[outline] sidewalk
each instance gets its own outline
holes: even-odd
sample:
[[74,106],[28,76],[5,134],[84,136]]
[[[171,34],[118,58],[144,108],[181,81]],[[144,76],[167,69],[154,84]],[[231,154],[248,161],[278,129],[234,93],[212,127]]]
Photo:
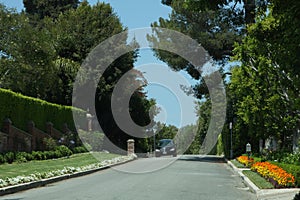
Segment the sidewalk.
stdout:
[[226,160],[228,164],[234,171],[236,173],[242,178],[244,183],[249,187],[250,191],[251,191],[256,194],[258,200],[293,200],[294,196],[300,191],[300,188],[282,189],[259,189],[255,184],[251,182],[249,178],[242,173],[243,170],[248,170],[250,169],[242,168],[237,168],[233,163],[228,160]]

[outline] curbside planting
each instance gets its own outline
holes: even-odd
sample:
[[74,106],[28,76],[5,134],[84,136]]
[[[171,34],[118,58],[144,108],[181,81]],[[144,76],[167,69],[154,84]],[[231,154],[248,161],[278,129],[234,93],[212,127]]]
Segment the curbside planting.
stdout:
[[300,188],[277,189],[260,189],[246,176],[241,172],[244,170],[249,170],[251,169],[238,168],[230,161],[226,159],[228,165],[232,168],[234,172],[240,176],[247,187],[249,187],[249,190],[254,193],[256,194],[258,200],[292,200],[296,194],[300,191]]
[[94,173],[103,170],[107,169],[111,167],[127,163],[136,159],[137,158],[135,154],[133,154],[129,156],[123,156],[115,158],[111,160],[106,160],[100,163],[83,167],[84,168],[68,168],[73,170],[67,170],[66,174],[61,175],[52,177],[50,177],[43,179],[19,184],[6,186],[2,188],[0,188],[0,196],[15,193],[26,190],[30,189],[44,186],[52,183],[57,182],[68,179],[82,176]]

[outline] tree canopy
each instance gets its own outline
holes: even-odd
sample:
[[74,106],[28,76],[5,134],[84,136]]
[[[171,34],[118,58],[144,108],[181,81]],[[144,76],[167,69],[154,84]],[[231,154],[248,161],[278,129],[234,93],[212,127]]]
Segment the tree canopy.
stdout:
[[[262,0],[258,1],[250,0],[218,0],[212,1],[200,0],[162,0],[162,3],[172,7],[172,12],[169,19],[160,19],[152,24],[154,31],[159,32],[159,28],[166,28],[176,30],[189,35],[205,48],[211,56],[214,63],[219,64],[224,79],[227,83],[227,124],[222,133],[225,146],[225,154],[229,156],[229,140],[230,136],[229,123],[233,123],[234,153],[242,153],[247,142],[252,141],[254,150],[258,151],[259,139],[266,139],[271,137],[279,141],[279,147],[291,149],[291,138],[295,137],[299,129],[299,51],[299,15],[300,3],[295,0],[284,1],[274,0]],[[155,55],[160,59],[166,62],[172,68],[176,70],[186,70],[191,76],[200,81],[194,88],[194,93],[199,99],[206,100],[200,104],[198,139],[205,135],[210,116],[210,110],[208,90],[201,76],[202,71],[195,72],[195,67],[178,56],[168,52],[155,50]],[[227,68],[223,68],[229,61],[234,61],[235,65],[229,73]],[[159,40],[159,34],[154,34],[149,40],[154,43]],[[231,80],[227,81],[228,73]]]
[[[76,0],[61,1],[55,0],[45,1],[24,0],[25,12],[19,13],[0,4],[0,28],[1,32],[0,43],[0,81],[1,87],[13,90],[28,96],[35,97],[51,102],[66,105],[72,105],[72,99],[73,85],[77,74],[83,62],[91,51],[100,43],[114,35],[127,30],[121,23],[118,17],[109,4],[99,2],[94,5],[90,5],[87,1],[80,2]],[[134,50],[129,52],[112,62],[104,74],[99,74],[97,70],[89,72],[101,77],[95,96],[96,112],[92,114],[98,117],[101,127],[108,138],[122,148],[126,148],[126,142],[129,137],[125,132],[121,130],[115,122],[112,114],[111,101],[111,95],[116,84],[123,75],[130,70],[133,70],[134,63],[138,55],[138,51]],[[131,98],[129,108],[131,116],[136,123],[142,126],[149,124],[151,120],[149,114],[150,108],[155,105],[155,100],[148,100],[143,92],[144,83],[139,89],[134,92]],[[144,139],[137,138],[138,150],[148,149]],[[131,84],[140,81],[140,75],[137,70],[131,78]],[[87,74],[82,73],[82,87],[86,86],[84,80]],[[87,108],[83,106],[81,108],[86,110]]]

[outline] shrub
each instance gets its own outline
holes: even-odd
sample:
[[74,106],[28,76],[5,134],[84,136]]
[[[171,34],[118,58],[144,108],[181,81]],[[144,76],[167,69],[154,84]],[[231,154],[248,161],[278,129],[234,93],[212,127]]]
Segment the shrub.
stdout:
[[286,153],[284,157],[281,160],[281,162],[288,164],[292,164],[299,165],[300,163],[300,154],[299,152],[297,153]]
[[73,154],[73,152],[67,147],[63,145],[59,146],[56,148],[57,149],[55,150],[60,152],[62,156],[69,156]]
[[5,157],[6,162],[8,162],[10,164],[14,162],[15,158],[15,154],[12,152],[8,152],[4,155]]
[[0,154],[0,164],[2,164],[6,162],[5,156],[2,154]]
[[84,153],[89,151],[83,146],[78,146],[80,147],[76,147],[72,149],[72,152],[75,154],[80,153]]
[[54,153],[54,158],[59,158],[63,157],[62,153],[58,150],[55,150]]
[[32,155],[35,161],[36,160],[43,160],[43,156],[41,152],[39,151],[32,151]]
[[19,162],[25,162],[33,160],[33,158],[32,154],[25,152],[17,152],[15,158],[16,156],[16,161]]
[[45,145],[45,149],[49,151],[52,151],[56,149],[57,145],[56,140],[54,140],[54,139],[50,137],[51,138],[45,138],[44,137],[43,142]]

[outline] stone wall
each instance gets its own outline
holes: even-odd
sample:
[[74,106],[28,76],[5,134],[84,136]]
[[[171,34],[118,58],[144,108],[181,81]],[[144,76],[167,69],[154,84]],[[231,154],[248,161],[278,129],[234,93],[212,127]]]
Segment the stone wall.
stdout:
[[13,122],[9,119],[5,119],[3,123],[0,134],[0,152],[13,151],[23,151],[27,152],[39,150],[45,150],[45,146],[44,141],[45,138],[52,138],[57,141],[65,134],[70,132],[66,124],[63,125],[64,132],[61,132],[54,128],[51,122],[46,123],[46,128],[47,132],[44,132],[35,127],[33,120],[28,123],[28,131],[26,132],[17,128],[17,127],[13,126]]

